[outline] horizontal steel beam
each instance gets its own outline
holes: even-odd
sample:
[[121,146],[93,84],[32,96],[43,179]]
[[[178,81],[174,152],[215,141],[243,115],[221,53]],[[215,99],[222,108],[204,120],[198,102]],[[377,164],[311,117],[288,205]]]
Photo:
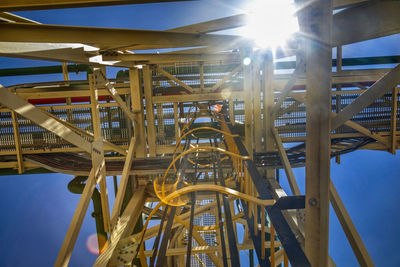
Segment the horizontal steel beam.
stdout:
[[0,11],[13,11],[32,10],[49,9],[72,8],[95,6],[119,5],[130,4],[136,4],[157,3],[166,2],[189,1],[193,0],[2,0],[0,4]]
[[367,1],[366,3],[361,5],[342,10],[333,16],[333,42],[332,46],[346,45],[347,44],[364,41],[395,34],[400,32],[400,16],[398,16],[400,9],[400,1]]
[[236,46],[240,46],[240,42],[244,40],[240,37],[227,35],[216,35],[179,33],[175,33],[162,31],[138,30],[109,28],[69,26],[36,24],[13,23],[2,23],[0,26],[0,42],[27,42],[50,43],[83,43],[101,47],[116,46],[128,46],[136,44],[151,45],[157,45],[169,47],[181,47],[208,46],[219,45],[224,43]]
[[103,60],[108,61],[132,61],[136,62],[141,61],[148,61],[152,63],[180,62],[189,61],[229,61],[234,59],[234,54],[174,54],[143,54],[137,53],[139,54],[121,54],[113,55],[107,56],[109,55],[103,55]]

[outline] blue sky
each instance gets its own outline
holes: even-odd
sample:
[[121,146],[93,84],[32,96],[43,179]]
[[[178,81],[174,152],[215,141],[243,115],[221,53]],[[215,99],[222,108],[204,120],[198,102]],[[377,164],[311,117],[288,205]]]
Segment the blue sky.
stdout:
[[[3,192],[0,196],[0,207],[2,211],[2,219],[0,223],[0,248],[2,252],[0,259],[0,266],[52,266],[80,197],[67,191],[67,185],[73,176],[58,174],[41,174],[37,175],[0,176],[0,186]],[[342,164],[338,165],[332,162],[332,173],[331,177],[371,255],[377,266],[400,266],[400,257],[389,248],[398,245],[397,239],[400,235],[398,207],[400,188],[400,155],[394,156],[386,152],[360,150],[347,155],[342,156]],[[18,14],[43,23],[53,24],[152,29],[162,30],[240,13],[241,1],[216,1],[209,0],[176,4],[172,3],[129,6],[120,6],[40,11],[18,12]],[[388,37],[343,47],[343,57],[400,55],[399,35]],[[330,246],[330,253],[338,266],[358,266],[357,262],[335,215],[331,211]],[[96,231],[92,215],[93,208],[91,203],[71,259],[70,266],[87,266],[92,264],[96,257],[86,250],[85,240]],[[18,83],[61,80],[62,76],[58,74],[46,75],[10,77],[0,77],[0,84],[9,85]],[[59,63],[0,58],[0,68],[54,65]],[[295,169],[295,174],[304,193],[304,168]],[[281,171],[282,187],[289,189],[283,171]],[[77,75],[71,74],[71,79],[85,79],[85,74]],[[109,186],[109,196],[113,195],[112,186]]]

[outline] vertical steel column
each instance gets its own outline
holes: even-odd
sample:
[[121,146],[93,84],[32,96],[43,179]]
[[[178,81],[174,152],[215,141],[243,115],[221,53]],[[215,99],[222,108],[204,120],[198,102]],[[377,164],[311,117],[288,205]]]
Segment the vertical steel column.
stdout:
[[132,111],[135,115],[135,120],[133,121],[134,125],[134,135],[137,143],[136,154],[137,157],[145,157],[147,151],[145,129],[144,113],[143,102],[142,87],[140,82],[139,69],[135,68],[129,68],[129,75],[131,94],[131,101]]
[[300,25],[308,38],[305,39],[306,59],[306,130],[307,134],[306,139],[306,207],[305,246],[306,254],[312,266],[328,267],[329,211],[330,156],[330,124],[331,100],[332,38],[331,34],[332,30],[332,0],[317,0],[303,9],[299,17]]
[[[342,46],[337,46],[336,61],[336,72],[339,73],[342,71]],[[335,107],[336,113],[339,113],[341,110],[341,96],[339,93],[336,97],[335,102],[336,100],[336,109]],[[338,155],[337,157],[336,155],[335,162],[338,164],[340,164],[340,155]],[[340,85],[338,85],[340,84],[336,85],[336,91],[341,91],[342,87],[341,83]]]
[[[268,51],[265,56],[264,60],[263,77],[263,85],[264,89],[263,96],[263,115],[264,137],[264,151],[268,151],[273,150],[274,146],[274,142],[272,132],[272,127],[274,127],[274,120],[272,117],[271,112],[273,108],[274,104],[274,93],[273,89],[274,69],[272,52]],[[274,178],[274,173],[273,169],[271,169],[266,171],[267,178]]]
[[153,95],[152,82],[152,71],[148,65],[143,67],[143,73],[144,93],[146,106],[147,138],[149,149],[149,153],[151,157],[156,157],[156,145],[157,147],[156,138],[155,118],[154,113],[154,107],[152,99]]
[[244,87],[243,90],[245,94],[244,99],[245,109],[244,107],[245,119],[245,142],[246,148],[249,152],[251,158],[253,154],[253,126],[252,128],[253,122],[253,106],[252,99],[253,91],[252,93],[253,88],[252,79],[253,78],[252,73],[252,57],[251,48],[245,48],[242,54],[243,61],[248,58],[251,61],[247,65],[243,64]]

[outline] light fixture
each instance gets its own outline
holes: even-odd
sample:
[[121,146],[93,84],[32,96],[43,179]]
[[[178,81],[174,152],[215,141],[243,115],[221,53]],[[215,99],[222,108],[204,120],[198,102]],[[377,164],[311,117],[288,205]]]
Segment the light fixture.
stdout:
[[253,0],[246,9],[247,19],[246,26],[242,28],[242,34],[243,36],[254,40],[257,47],[262,48],[269,48],[273,49],[285,43],[285,42],[293,33],[297,32],[299,28],[297,19],[295,15],[296,10],[294,5],[293,0]]

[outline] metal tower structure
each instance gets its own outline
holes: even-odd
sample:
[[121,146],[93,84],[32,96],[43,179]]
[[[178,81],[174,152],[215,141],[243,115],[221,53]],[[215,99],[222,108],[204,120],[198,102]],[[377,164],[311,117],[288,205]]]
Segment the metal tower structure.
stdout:
[[[93,201],[100,254],[93,266],[241,266],[240,250],[247,250],[256,256],[260,266],[336,266],[328,253],[329,207],[331,203],[360,266],[375,266],[330,178],[330,160],[358,149],[380,150],[395,154],[399,146],[399,110],[400,56],[357,58],[342,58],[342,46],[400,32],[399,1],[334,0],[296,1],[300,32],[273,54],[267,49],[254,49],[254,41],[238,36],[213,33],[245,26],[246,14],[238,15],[162,31],[47,25],[9,13],[13,11],[164,2],[169,0],[2,0],[0,4],[0,56],[56,61],[62,64],[57,66],[0,70],[0,76],[62,73],[65,80],[42,83],[25,83],[0,88],[0,167],[4,173],[44,171],[72,174],[76,177],[69,183],[68,190],[81,196],[54,266],[67,266],[90,201]],[[306,166],[306,193],[302,196],[292,168]],[[284,169],[291,191],[286,193],[276,179],[276,169]],[[113,175],[116,194],[115,202],[110,207],[106,180]],[[87,80],[69,80],[69,72],[87,72]],[[123,67],[116,77],[108,77],[106,67]],[[174,47],[172,52],[158,53],[140,52]],[[370,68],[366,66],[392,63],[393,68]],[[275,60],[296,55],[296,61]],[[342,70],[347,66],[358,66],[358,70]],[[337,56],[332,56],[332,47],[337,47]],[[157,223],[150,228],[149,220]]]

